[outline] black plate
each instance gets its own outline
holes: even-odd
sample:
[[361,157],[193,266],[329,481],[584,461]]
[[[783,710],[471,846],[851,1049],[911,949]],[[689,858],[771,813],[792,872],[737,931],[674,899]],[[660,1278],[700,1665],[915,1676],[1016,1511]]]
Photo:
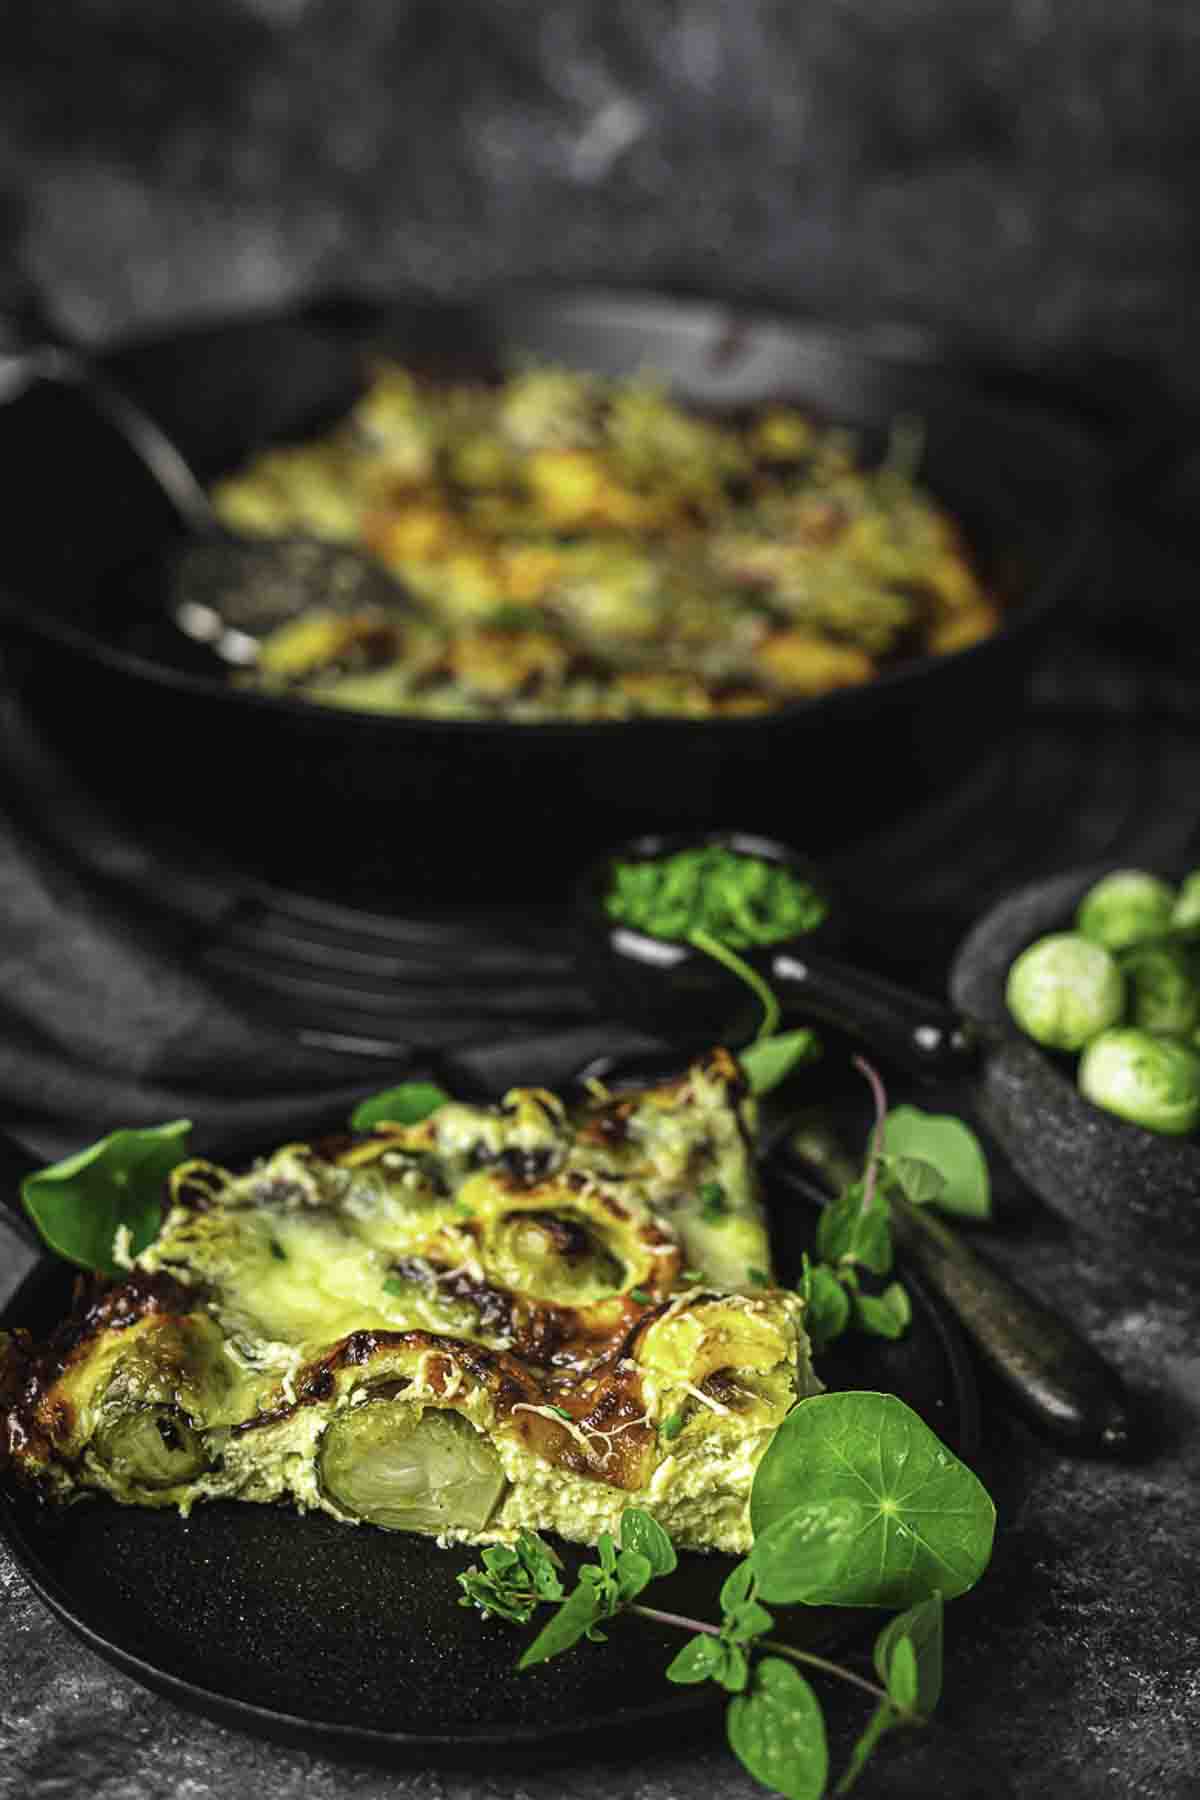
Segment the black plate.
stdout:
[[[385,1760],[424,1745],[455,1753],[548,1745],[586,1737],[623,1743],[640,1728],[693,1713],[719,1700],[714,1689],[670,1686],[662,1672],[682,1640],[667,1628],[616,1621],[606,1642],[519,1675],[513,1664],[527,1635],[458,1606],[455,1575],[478,1558],[477,1550],[440,1550],[428,1540],[366,1528],[349,1529],[325,1516],[229,1502],[198,1507],[190,1518],[96,1500],[54,1512],[25,1495],[0,1492],[0,1529],[33,1588],[92,1649],[139,1681],[198,1711],[255,1733]],[[958,1453],[970,1456],[976,1445],[976,1399],[972,1368],[953,1320],[907,1271],[915,1309],[911,1330],[896,1343],[850,1336],[821,1362],[828,1386],[882,1388],[902,1396]],[[655,1587],[656,1604],[702,1618],[715,1616],[717,1590],[734,1559],[685,1553],[674,1576]],[[73,1276],[64,1264],[40,1265],[12,1298],[0,1323],[43,1331],[66,1311]],[[825,1649],[859,1635],[879,1614],[835,1609],[792,1609],[783,1617],[792,1642]],[[791,1267],[813,1220],[790,1201],[773,1225],[781,1268]],[[562,1546],[569,1567],[586,1554]]]

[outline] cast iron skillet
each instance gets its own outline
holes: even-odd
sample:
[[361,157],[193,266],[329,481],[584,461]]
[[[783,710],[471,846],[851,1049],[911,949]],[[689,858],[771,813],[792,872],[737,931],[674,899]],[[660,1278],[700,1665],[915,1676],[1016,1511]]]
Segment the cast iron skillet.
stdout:
[[24,647],[21,683],[47,734],[94,783],[120,795],[137,823],[175,826],[278,880],[389,900],[432,889],[541,893],[592,846],[645,828],[706,826],[731,817],[815,849],[848,842],[954,782],[1008,722],[1036,642],[1086,582],[1098,539],[1095,503],[1103,465],[1086,433],[1063,420],[984,396],[948,369],[889,360],[826,328],[734,314],[727,306],[632,294],[508,294],[464,309],[413,304],[251,319],[130,347],[105,360],[104,372],[152,413],[205,479],[269,441],[302,436],[342,413],[358,392],[365,350],[380,346],[441,374],[486,374],[525,354],[619,374],[649,366],[689,399],[718,410],[787,397],[860,431],[868,453],[879,452],[897,415],[918,415],[926,432],[925,480],[962,521],[987,574],[1010,605],[1002,632],[957,656],[911,663],[872,684],[749,718],[522,725],[385,718],[230,690],[225,666],[170,625],[164,604],[163,571],[178,526],[146,475],[78,396],[39,389],[0,409],[0,452],[6,468],[6,541],[0,552],[0,605],[9,634]]
[[[638,1733],[711,1707],[716,1691],[667,1684],[662,1672],[682,1639],[667,1628],[617,1621],[606,1642],[520,1675],[513,1665],[528,1636],[458,1606],[455,1574],[477,1560],[477,1550],[441,1550],[425,1539],[338,1524],[324,1516],[232,1502],[200,1506],[185,1523],[176,1514],[89,1501],[57,1512],[0,1485],[0,1530],[33,1588],[89,1647],[129,1675],[185,1706],[257,1734],[386,1762],[435,1745],[444,1757],[592,1742],[626,1746]],[[954,1322],[909,1268],[904,1269],[915,1310],[909,1332],[895,1343],[851,1336],[822,1357],[822,1375],[830,1387],[880,1388],[900,1394],[960,1454],[971,1458],[979,1442],[973,1369]],[[0,1315],[0,1327],[46,1331],[66,1310],[74,1271],[46,1260],[37,1266]],[[656,1589],[657,1604],[703,1618],[712,1616],[715,1595],[734,1559],[685,1553],[675,1574]],[[796,1608],[779,1620],[796,1643],[823,1650],[870,1632],[880,1615],[858,1610]],[[782,1275],[795,1273],[815,1215],[781,1189],[771,1232]],[[570,1571],[585,1554],[562,1546]]]
[[955,1004],[985,1025],[994,1042],[980,1069],[976,1097],[982,1117],[1002,1143],[1021,1176],[1074,1227],[1128,1253],[1139,1263],[1200,1267],[1200,1141],[1166,1137],[1110,1115],[1082,1098],[1075,1081],[1075,1059],[1044,1051],[1019,1032],[1008,1014],[1003,994],[1009,966],[1020,951],[1044,933],[1069,928],[1082,895],[1116,864],[1072,870],[1019,889],[984,916],[959,949],[951,969],[950,988]]

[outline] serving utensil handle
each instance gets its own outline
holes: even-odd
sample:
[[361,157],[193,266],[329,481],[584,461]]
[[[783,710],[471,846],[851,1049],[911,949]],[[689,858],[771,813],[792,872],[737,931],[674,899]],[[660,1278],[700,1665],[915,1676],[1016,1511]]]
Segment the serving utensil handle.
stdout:
[[917,1076],[944,1078],[969,1071],[974,1065],[979,1047],[969,1023],[950,1008],[891,981],[820,954],[808,956],[798,944],[777,950],[770,959],[768,978],[785,1007],[838,1028]]

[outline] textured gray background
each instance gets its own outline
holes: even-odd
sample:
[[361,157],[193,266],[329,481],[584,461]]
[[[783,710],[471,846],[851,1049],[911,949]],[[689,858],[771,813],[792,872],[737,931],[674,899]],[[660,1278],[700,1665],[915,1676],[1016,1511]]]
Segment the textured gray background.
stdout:
[[331,285],[451,293],[518,276],[665,283],[928,328],[1043,361],[1070,351],[1120,352],[1158,363],[1191,351],[1200,275],[1194,190],[1200,134],[1200,14],[1189,0],[613,0],[208,0],[202,6],[132,0],[6,0],[0,8],[0,248],[41,284],[74,330],[95,337],[192,313],[266,304]]
[[[226,0],[0,0],[0,303],[32,279],[70,330],[90,340],[335,289],[463,295],[499,280],[529,277],[648,283],[741,296],[942,335],[1034,364],[1118,354],[1193,386],[1200,263],[1195,185],[1200,132],[1200,12],[1186,0],[686,0]],[[991,1412],[991,1451],[1010,1477],[996,1564],[981,1590],[951,1611],[952,1669],[941,1723],[922,1740],[893,1747],[863,1795],[1178,1800],[1197,1794],[1200,1647],[1192,1598],[1200,1589],[1200,1384],[1193,1279],[1174,1270],[1133,1272],[1073,1248],[1050,1225],[1007,1248],[1130,1372],[1156,1431],[1154,1457],[1131,1470],[1104,1470],[1039,1451]],[[266,1800],[557,1800],[695,1800],[714,1792],[739,1800],[761,1793],[720,1751],[674,1743],[634,1762],[472,1775],[346,1769],[194,1720],[107,1671],[44,1612],[0,1549],[0,1794],[7,1800],[207,1800],[256,1792]],[[15,1273],[10,1239],[0,1235],[0,1292]]]

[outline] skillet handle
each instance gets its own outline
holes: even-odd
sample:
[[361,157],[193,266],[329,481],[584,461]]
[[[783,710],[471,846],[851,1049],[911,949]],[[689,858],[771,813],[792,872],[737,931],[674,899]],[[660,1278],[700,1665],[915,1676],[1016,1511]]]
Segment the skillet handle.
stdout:
[[819,954],[809,957],[799,948],[786,947],[772,954],[768,976],[785,1007],[840,1029],[916,1076],[944,1079],[973,1070],[979,1050],[976,1039],[969,1024],[954,1010],[886,979]]
[[104,379],[81,352],[52,340],[51,329],[37,317],[38,337],[30,337],[19,319],[0,319],[0,405],[12,403],[42,383],[73,389],[103,417],[137,458],[190,533],[218,537],[222,531],[204,490],[176,445],[135,401]]

